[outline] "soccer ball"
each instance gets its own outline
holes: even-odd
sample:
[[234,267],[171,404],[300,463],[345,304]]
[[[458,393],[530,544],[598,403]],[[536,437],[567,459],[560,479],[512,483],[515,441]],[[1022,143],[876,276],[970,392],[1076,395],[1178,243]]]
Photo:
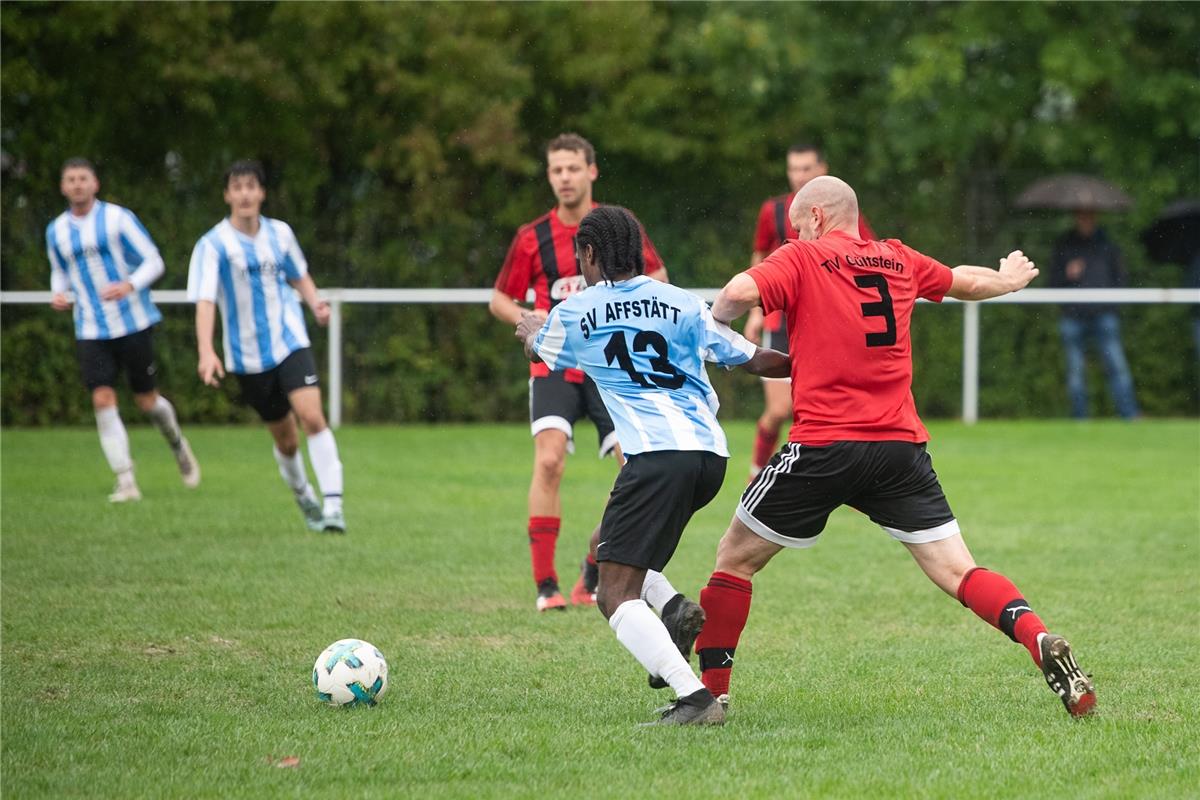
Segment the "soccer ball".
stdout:
[[388,683],[388,665],[382,653],[370,643],[356,639],[342,639],[333,643],[319,655],[313,667],[312,678],[319,700],[334,706],[363,705],[374,706],[386,691]]

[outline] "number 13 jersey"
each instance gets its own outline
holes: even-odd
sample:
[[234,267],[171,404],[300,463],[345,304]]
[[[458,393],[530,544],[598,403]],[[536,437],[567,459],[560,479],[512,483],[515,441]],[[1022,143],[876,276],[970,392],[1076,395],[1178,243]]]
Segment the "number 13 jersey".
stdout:
[[567,298],[551,311],[532,348],[552,370],[579,368],[595,381],[612,419],[623,451],[629,455],[657,451],[708,451],[728,458],[725,434],[716,418],[719,403],[705,371],[705,360],[734,367],[752,358],[757,348],[727,326],[715,321],[703,300],[685,290],[653,280],[643,275],[622,282],[597,284]]
[[911,316],[917,297],[940,302],[952,284],[951,269],[896,240],[864,241],[836,230],[812,241],[789,241],[747,273],[758,285],[764,312],[782,311],[786,318],[791,358],[794,423],[788,440],[816,446],[836,441],[902,441],[921,443],[930,438],[917,414],[912,394]]

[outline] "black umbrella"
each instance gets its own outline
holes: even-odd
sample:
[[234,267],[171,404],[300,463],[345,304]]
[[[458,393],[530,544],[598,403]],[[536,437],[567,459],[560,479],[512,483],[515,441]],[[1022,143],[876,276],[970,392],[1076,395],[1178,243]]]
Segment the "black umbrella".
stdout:
[[1089,176],[1076,174],[1064,174],[1039,180],[1025,189],[1016,201],[1016,207],[1026,209],[1044,209],[1070,211],[1125,211],[1132,205],[1132,199],[1117,187],[1103,180]]
[[1161,211],[1153,224],[1142,232],[1141,239],[1152,259],[1159,262],[1189,265],[1200,249],[1200,199],[1185,199],[1174,202]]

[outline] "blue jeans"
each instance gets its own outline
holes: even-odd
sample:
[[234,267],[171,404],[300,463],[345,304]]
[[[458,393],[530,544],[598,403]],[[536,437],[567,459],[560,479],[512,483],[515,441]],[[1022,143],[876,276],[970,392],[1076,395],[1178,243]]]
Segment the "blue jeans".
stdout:
[[1059,326],[1066,354],[1067,387],[1073,418],[1084,418],[1088,416],[1085,351],[1088,338],[1093,339],[1101,356],[1114,406],[1121,417],[1128,419],[1138,415],[1132,376],[1121,345],[1119,318],[1115,312],[1105,312],[1089,317],[1060,317]]

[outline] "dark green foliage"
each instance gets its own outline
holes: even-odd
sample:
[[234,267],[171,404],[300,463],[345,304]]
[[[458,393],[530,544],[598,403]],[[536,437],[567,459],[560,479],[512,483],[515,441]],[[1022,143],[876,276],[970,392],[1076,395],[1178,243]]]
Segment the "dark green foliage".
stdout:
[[[1050,171],[1095,173],[1121,184],[1138,201],[1132,214],[1105,221],[1126,250],[1135,286],[1179,285],[1179,269],[1148,264],[1134,236],[1172,198],[1200,193],[1198,177],[1200,10],[1189,4],[323,4],[7,4],[1,9],[4,158],[0,282],[4,289],[45,289],[44,225],[62,209],[56,175],[63,158],[82,153],[98,162],[103,196],[136,210],[168,260],[161,288],[183,288],[192,244],[225,213],[219,177],[233,158],[259,157],[270,173],[267,213],[288,220],[297,231],[319,285],[481,287],[492,284],[514,230],[554,202],[542,176],[541,145],[557,132],[577,129],[597,145],[601,175],[596,197],[631,207],[644,222],[678,284],[717,286],[746,264],[757,203],[783,188],[782,151],[798,137],[823,140],[834,171],[854,184],[877,233],[899,237],[948,263],[992,263],[1018,245],[1042,262],[1063,219],[1010,212],[1010,200],[1027,182]],[[346,309],[347,418],[356,420],[519,419],[525,413],[524,371],[511,336],[481,308]],[[1066,410],[1052,309],[986,309],[981,409],[991,415],[1058,414]],[[67,330],[48,311],[4,313],[3,421],[84,421]],[[1146,308],[1126,312],[1127,345],[1146,412],[1190,415],[1197,410],[1197,365],[1182,309]],[[915,342],[918,404],[929,415],[956,415],[960,402],[959,311],[919,311]],[[192,376],[193,348],[185,309],[174,308],[160,340],[169,389],[189,420],[243,418],[226,394],[205,392]],[[753,414],[758,402],[734,397],[725,404]]]

